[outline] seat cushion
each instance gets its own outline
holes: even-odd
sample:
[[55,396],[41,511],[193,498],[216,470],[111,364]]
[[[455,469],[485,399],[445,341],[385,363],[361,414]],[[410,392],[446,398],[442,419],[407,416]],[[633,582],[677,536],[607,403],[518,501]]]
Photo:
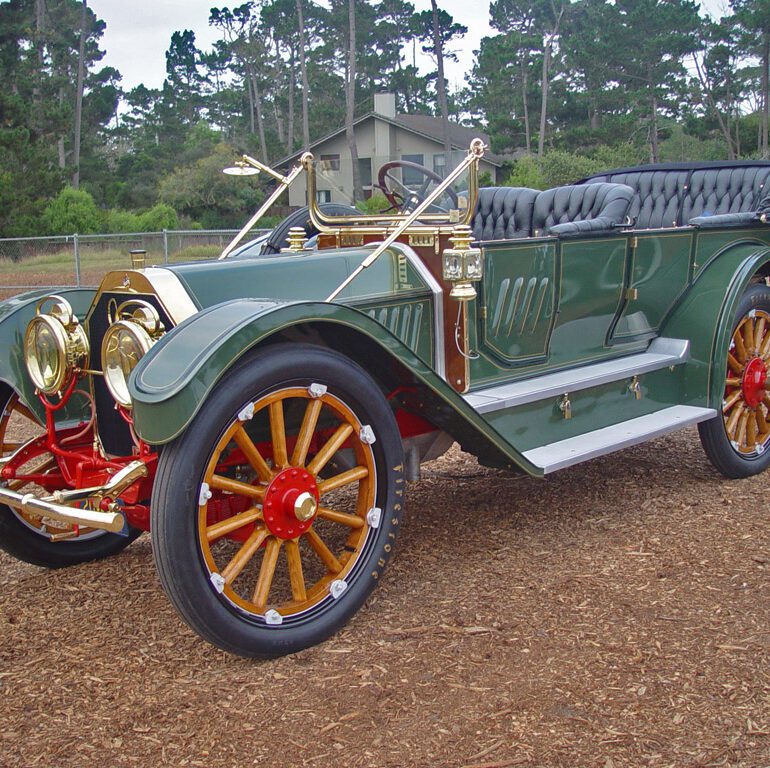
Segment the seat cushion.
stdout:
[[[563,224],[601,219],[601,226],[593,226],[590,230],[610,229],[624,222],[634,191],[628,186],[612,183],[593,183],[586,185],[577,185],[558,187],[539,193],[535,202],[532,229],[534,235],[547,234],[552,227]],[[558,230],[553,234],[559,234]]]
[[539,194],[537,190],[527,188],[499,187],[480,188],[477,207],[471,225],[475,241],[503,240],[529,237],[531,233],[532,215],[535,200]]

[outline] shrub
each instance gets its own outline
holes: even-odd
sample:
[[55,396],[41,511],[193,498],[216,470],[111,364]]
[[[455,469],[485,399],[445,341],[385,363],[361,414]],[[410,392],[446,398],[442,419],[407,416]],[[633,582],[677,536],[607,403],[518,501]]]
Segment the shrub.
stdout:
[[132,233],[141,231],[140,218],[138,215],[132,212],[118,209],[110,209],[105,216],[105,231],[108,233]]
[[515,164],[512,172],[505,182],[505,186],[520,187],[528,187],[536,189],[546,189],[548,185],[543,176],[538,160],[533,155],[526,155],[519,159]]
[[179,225],[178,216],[174,208],[167,204],[159,203],[139,216],[140,231],[149,232],[156,232],[165,229],[177,229]]
[[45,208],[42,219],[45,228],[49,234],[87,234],[99,232],[103,225],[103,217],[91,195],[83,190],[76,190],[68,186],[61,190],[57,197]]

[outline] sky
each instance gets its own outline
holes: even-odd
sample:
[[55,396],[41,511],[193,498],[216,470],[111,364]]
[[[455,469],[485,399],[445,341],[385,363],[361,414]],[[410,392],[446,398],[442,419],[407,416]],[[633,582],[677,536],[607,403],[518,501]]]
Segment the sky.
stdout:
[[[237,5],[237,1],[191,0],[90,0],[90,5],[99,18],[107,23],[101,46],[108,52],[101,63],[117,68],[123,76],[122,86],[128,90],[141,83],[154,88],[160,87],[165,77],[165,54],[173,31],[188,29],[195,31],[197,47],[207,50],[216,38],[216,31],[208,26],[209,11],[212,6]],[[459,58],[458,63],[446,62],[446,71],[451,91],[463,85],[472,65],[474,51],[478,49],[481,38],[493,33],[488,23],[489,0],[439,0],[439,6],[451,14],[455,20],[468,28],[468,34],[454,46]],[[727,0],[705,0],[701,6],[712,15],[721,15],[727,5]],[[417,49],[418,63],[427,71],[432,61]],[[430,8],[430,0],[412,0],[418,11]]]

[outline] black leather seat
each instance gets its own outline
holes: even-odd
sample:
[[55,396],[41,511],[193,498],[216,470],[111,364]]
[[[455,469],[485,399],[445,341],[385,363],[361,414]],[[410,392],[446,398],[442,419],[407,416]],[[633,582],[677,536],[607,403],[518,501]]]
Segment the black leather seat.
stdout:
[[524,238],[531,236],[533,207],[539,192],[533,189],[520,187],[488,187],[479,190],[478,204],[471,225],[475,242]]
[[[767,207],[770,190],[770,162],[739,162],[685,163],[652,165],[611,171],[581,180],[580,185],[610,182],[623,183],[633,188],[634,196],[628,213],[635,221],[635,228],[640,229],[682,226],[690,223],[700,226],[721,226],[747,223],[752,217],[745,215]],[[707,217],[728,216],[706,223]]]
[[612,230],[625,221],[630,203],[634,195],[633,189],[625,185],[613,183],[597,183],[588,185],[577,185],[558,187],[539,193],[534,205],[532,231],[533,235],[554,235],[565,236]]

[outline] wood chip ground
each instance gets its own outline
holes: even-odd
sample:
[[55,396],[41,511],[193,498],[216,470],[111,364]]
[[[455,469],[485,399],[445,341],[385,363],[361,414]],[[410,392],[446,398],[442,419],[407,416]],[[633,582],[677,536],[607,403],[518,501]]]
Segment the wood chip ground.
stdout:
[[743,481],[724,481],[709,466],[690,430],[538,481],[484,468],[456,449],[425,468],[424,480],[411,486],[397,557],[365,608],[333,640],[300,654],[269,662],[251,662],[228,656],[203,642],[181,623],[161,592],[147,535],[114,559],[53,572],[19,563],[0,552],[0,765],[9,767],[156,766],[366,766],[389,767],[626,766],[770,766],[770,475]]

